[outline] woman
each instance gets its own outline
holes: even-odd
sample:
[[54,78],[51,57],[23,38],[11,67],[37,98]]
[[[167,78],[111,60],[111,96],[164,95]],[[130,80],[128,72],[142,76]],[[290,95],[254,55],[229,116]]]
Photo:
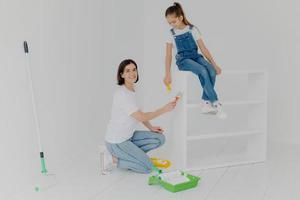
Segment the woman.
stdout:
[[[174,109],[176,102],[175,100],[152,112],[145,112],[141,111],[138,105],[136,97],[136,93],[134,85],[139,81],[137,65],[132,59],[126,59],[120,63],[118,70],[117,77],[119,87],[114,94],[112,107],[111,118],[109,122],[105,138],[106,146],[112,157],[112,162],[119,168],[128,169],[140,173],[149,173],[152,171],[153,165],[146,153],[149,151],[157,148],[164,144],[165,140],[165,136],[163,134],[163,128],[156,126],[152,126],[149,121],[157,117]],[[136,125],[141,121],[150,131],[139,131],[135,130]]]

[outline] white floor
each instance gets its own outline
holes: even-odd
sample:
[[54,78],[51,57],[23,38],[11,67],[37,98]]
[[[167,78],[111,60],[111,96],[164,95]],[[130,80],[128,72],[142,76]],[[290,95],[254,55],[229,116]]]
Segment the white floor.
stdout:
[[201,176],[201,180],[197,188],[177,193],[171,193],[157,186],[151,186],[147,185],[147,180],[149,175],[134,174],[127,171],[114,170],[113,174],[104,176],[99,176],[98,163],[94,156],[86,158],[69,170],[62,172],[56,172],[56,183],[53,177],[49,177],[49,183],[48,188],[41,188],[41,191],[35,192],[33,188],[28,189],[28,191],[18,194],[11,199],[14,200],[97,200],[118,200],[125,199],[136,200],[140,199],[159,200],[163,199],[212,200],[300,200],[300,145],[275,144],[270,146],[267,163],[263,163],[198,171],[193,171],[192,174]]

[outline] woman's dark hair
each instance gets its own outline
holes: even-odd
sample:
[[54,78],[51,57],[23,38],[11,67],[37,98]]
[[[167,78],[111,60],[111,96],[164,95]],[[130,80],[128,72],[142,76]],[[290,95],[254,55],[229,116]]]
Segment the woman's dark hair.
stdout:
[[[131,59],[126,59],[122,61],[119,65],[117,75],[117,79],[118,83],[116,84],[121,85],[123,85],[125,82],[124,78],[122,78],[122,75],[126,66],[130,64],[134,64],[136,68],[136,69],[138,73],[138,67],[135,61]],[[137,83],[139,79],[139,75],[137,73],[137,80],[134,82]]]
[[174,4],[166,9],[165,13],[165,17],[169,16],[167,15],[171,15],[175,14],[176,18],[177,17],[183,16],[183,23],[186,25],[192,25],[187,19],[183,10],[182,6],[178,2],[174,2]]

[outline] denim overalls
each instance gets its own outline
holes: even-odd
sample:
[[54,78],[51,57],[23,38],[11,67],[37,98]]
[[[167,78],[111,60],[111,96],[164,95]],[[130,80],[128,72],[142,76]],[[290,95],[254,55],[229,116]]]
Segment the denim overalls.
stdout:
[[190,71],[197,75],[203,88],[203,92],[202,99],[209,101],[212,103],[218,100],[217,94],[214,89],[216,77],[216,72],[212,65],[207,61],[206,61],[202,55],[198,53],[198,47],[193,37],[192,32],[193,27],[191,24],[189,27],[189,31],[183,34],[179,35],[175,35],[174,29],[171,29],[171,32],[174,38],[177,49],[176,60],[177,65],[179,70],[184,71]]

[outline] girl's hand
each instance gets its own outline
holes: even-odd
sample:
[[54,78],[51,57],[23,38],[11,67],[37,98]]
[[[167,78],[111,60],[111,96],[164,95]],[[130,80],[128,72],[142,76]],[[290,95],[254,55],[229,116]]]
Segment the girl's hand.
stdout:
[[215,70],[217,75],[220,75],[222,73],[222,69],[218,66],[215,66]]
[[172,111],[175,107],[176,105],[176,100],[174,100],[165,105],[162,109],[166,112]]
[[150,131],[162,134],[164,131],[161,127],[157,126],[152,126],[150,129]]
[[171,84],[172,80],[171,81],[171,76],[170,75],[166,75],[163,81],[165,82],[163,83],[167,86]]

